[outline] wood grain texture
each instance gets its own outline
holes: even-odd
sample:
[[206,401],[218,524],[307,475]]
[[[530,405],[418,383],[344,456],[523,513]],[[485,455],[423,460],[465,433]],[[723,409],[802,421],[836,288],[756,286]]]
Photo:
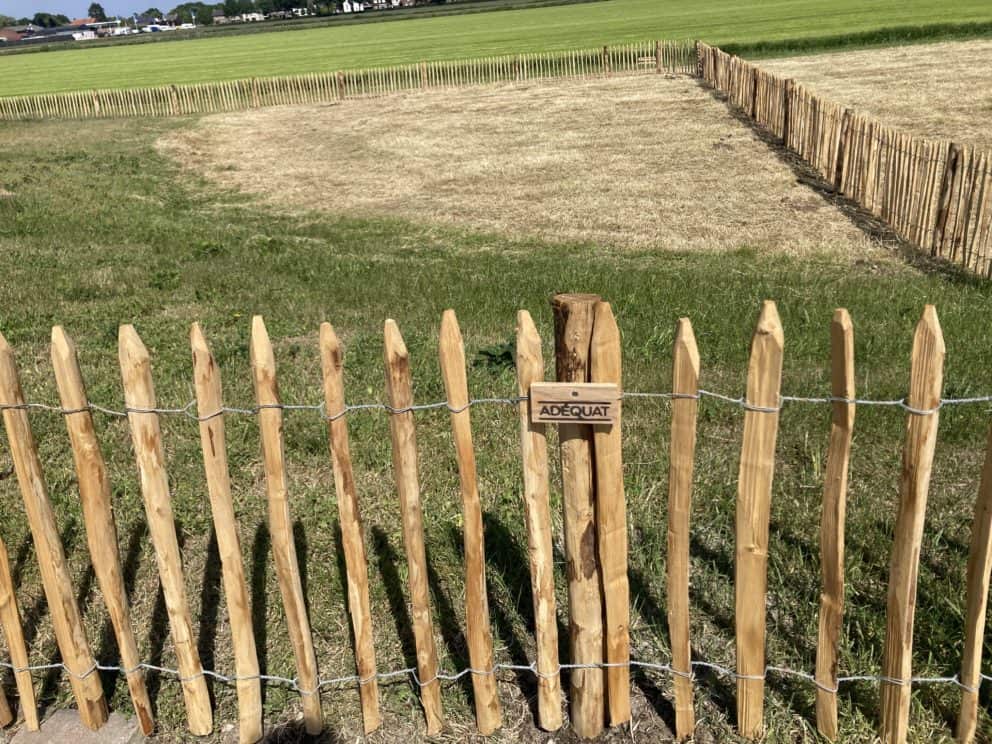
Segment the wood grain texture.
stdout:
[[[420,495],[415,428],[412,411],[389,415],[394,474],[401,507],[414,635],[417,654],[418,676],[422,683],[421,698],[425,712],[428,735],[436,735],[443,727],[443,720],[435,641],[429,601],[428,576]],[[384,329],[384,358],[386,373],[386,391],[389,405],[395,409],[405,409],[413,405],[412,384],[409,354],[395,321],[387,319]]]
[[[606,669],[608,720],[613,727],[621,725],[631,720],[630,685],[630,596],[628,574],[628,548],[626,502],[623,479],[621,406],[618,401],[616,417],[613,425],[593,425],[593,443],[598,551],[603,583],[605,661],[612,666]],[[593,330],[590,349],[590,380],[594,383],[613,383],[622,393],[622,366],[621,337],[609,302],[600,302],[595,305]]]
[[668,620],[672,651],[672,668],[679,673],[673,676],[676,722],[676,736],[679,740],[692,736],[695,726],[692,678],[691,660],[689,599],[690,577],[690,524],[698,407],[700,359],[692,326],[688,318],[678,320],[673,351],[673,393],[672,410],[668,506],[669,516],[667,546]]
[[331,419],[328,424],[330,447],[345,564],[349,609],[355,645],[355,658],[358,675],[362,681],[359,688],[365,734],[370,733],[380,727],[379,695],[369,593],[367,559],[363,526],[353,470],[345,405],[343,374],[344,360],[341,345],[331,325],[324,322],[320,327],[319,340],[326,410]]
[[472,435],[464,346],[456,315],[453,310],[446,310],[442,318],[439,342],[440,365],[449,408],[459,476],[463,513],[463,537],[465,561],[466,610],[467,641],[471,666],[476,670],[487,670],[485,674],[473,674],[472,678],[477,724],[480,734],[489,735],[501,726],[501,711],[496,679],[493,672],[493,647],[486,585],[485,552],[482,511],[478,486],[477,467]]
[[146,687],[144,671],[138,667],[141,661],[130,617],[129,606],[119,556],[117,531],[112,509],[111,488],[106,466],[97,438],[74,342],[59,325],[52,329],[51,357],[62,408],[76,412],[64,416],[71,444],[91,562],[111,621],[118,647],[122,666],[128,670],[126,678],[134,711],[143,734],[150,735],[154,728],[151,704]]
[[0,538],[0,621],[9,651],[11,664],[20,671],[13,672],[19,697],[19,705],[28,731],[37,731],[40,725],[31,672],[26,670],[30,663],[23,631],[23,626],[12,578],[8,554],[5,543]]
[[[938,406],[941,398],[945,349],[942,333],[935,308],[928,304],[915,330],[911,358],[909,392],[906,401],[909,406],[930,413],[921,414],[907,413],[906,436],[903,453],[901,482],[890,568],[883,675],[900,680],[908,680],[912,675],[912,641],[919,561],[927,500],[939,420]],[[907,684],[892,684],[883,682],[881,688],[881,739],[884,744],[900,744],[906,741],[909,718],[911,687]]]
[[[602,577],[598,557],[591,427],[584,425],[562,423],[559,429],[563,489],[565,554],[568,584],[571,662],[578,664],[602,664],[604,655]],[[588,382],[589,358],[596,303],[601,300],[597,295],[556,295],[552,302],[555,324],[556,373],[558,382]],[[570,690],[572,727],[580,737],[591,738],[600,734],[604,725],[604,690],[605,670],[598,668],[572,670]]]
[[[69,678],[82,722],[90,729],[97,730],[107,721],[108,711],[99,677],[94,671],[95,663],[83,624],[72,581],[46,485],[36,444],[30,425],[27,410],[5,407],[3,417],[10,453],[32,536],[46,598],[62,660],[70,673]],[[0,404],[17,406],[25,402],[12,350],[4,337],[0,334]]]
[[[519,404],[523,482],[524,517],[528,536],[528,551],[534,612],[538,701],[538,723],[545,731],[557,731],[562,724],[556,604],[554,589],[554,562],[549,495],[549,472],[545,424],[532,423],[527,399]],[[529,312],[522,310],[517,315],[515,358],[519,396],[526,397],[534,383],[544,381],[545,373],[540,338]]]
[[779,413],[784,336],[775,303],[764,301],[752,341],[747,381],[747,404],[772,411],[745,410],[736,513],[735,586],[737,674],[753,679],[739,678],[737,684],[737,715],[739,733],[746,738],[757,738],[762,732],[763,722],[768,540],[771,496]]
[[208,735],[212,728],[212,714],[208,692],[200,660],[185,589],[180,549],[176,533],[158,414],[144,411],[157,407],[149,353],[132,325],[122,325],[119,331],[119,358],[126,405],[130,409],[128,417],[150,537],[155,551],[178,666],[183,679],[182,686],[186,706],[189,729],[195,735]]
[[199,325],[194,322],[190,331],[194,386],[196,395],[202,454],[214,528],[220,559],[225,598],[230,622],[236,674],[239,678],[236,684],[239,716],[239,741],[243,744],[253,744],[261,739],[264,733],[262,715],[261,684],[259,678],[259,665],[252,621],[251,601],[245,574],[237,519],[233,504],[227,451],[221,374]]
[[[816,691],[816,712],[817,728],[822,735],[831,740],[837,738],[837,693],[824,688],[836,689],[838,645],[842,624],[844,596],[845,519],[849,465],[855,415],[855,404],[836,400],[832,405],[832,419],[827,453],[820,535],[821,591],[816,669],[816,679],[820,686]],[[831,373],[833,397],[853,400],[855,396],[853,326],[847,310],[837,309],[831,324]]]
[[295,658],[306,732],[312,736],[321,733],[323,726],[319,689],[319,676],[294,539],[286,472],[283,433],[283,411],[277,407],[280,403],[274,354],[262,316],[254,316],[252,322],[250,345],[250,358],[256,401],[261,408],[258,415],[266,486],[270,537],[279,585],[287,621],[287,627]]
[[992,430],[990,430],[978,494],[975,506],[967,570],[967,580],[965,626],[965,640],[960,677],[961,684],[969,689],[963,689],[956,732],[956,739],[964,744],[974,741],[978,722],[979,687],[982,681],[981,670],[990,576],[992,572]]
[[6,727],[14,722],[14,715],[7,698],[6,694],[0,686],[0,727]]

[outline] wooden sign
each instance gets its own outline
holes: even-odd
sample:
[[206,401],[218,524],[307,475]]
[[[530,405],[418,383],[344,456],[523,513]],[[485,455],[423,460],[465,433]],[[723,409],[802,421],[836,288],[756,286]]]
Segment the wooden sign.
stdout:
[[532,423],[554,423],[613,424],[618,420],[620,395],[619,387],[615,384],[603,383],[566,383],[543,382],[532,384],[530,388],[530,414]]

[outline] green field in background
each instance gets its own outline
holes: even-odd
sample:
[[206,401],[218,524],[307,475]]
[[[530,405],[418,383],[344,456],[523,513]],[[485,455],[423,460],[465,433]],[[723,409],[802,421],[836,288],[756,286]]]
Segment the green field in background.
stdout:
[[986,0],[877,0],[857,3],[852,0],[708,0],[692,3],[663,0],[612,0],[600,3],[484,13],[208,39],[0,56],[0,96],[100,88],[132,87],[282,75],[433,60],[575,48],[655,38],[701,38],[714,44],[739,44],[863,33],[885,28],[943,23],[992,22],[992,5]]

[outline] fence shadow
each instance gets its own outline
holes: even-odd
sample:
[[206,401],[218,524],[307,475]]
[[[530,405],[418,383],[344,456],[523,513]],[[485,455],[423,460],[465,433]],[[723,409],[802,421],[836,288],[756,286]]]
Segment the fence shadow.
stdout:
[[416,668],[417,664],[416,646],[412,628],[412,622],[409,613],[398,568],[398,556],[389,542],[388,537],[381,527],[375,525],[371,531],[373,551],[376,557],[380,575],[382,579],[400,643],[405,665]]
[[[217,540],[216,531],[211,528],[203,574],[203,578],[200,596],[200,617],[197,647],[203,669],[216,670],[215,652],[216,648],[217,621],[221,596],[220,584],[221,578],[221,564]],[[215,702],[215,692],[212,678],[207,677],[208,689],[212,709]]]
[[[457,672],[470,666],[466,638],[453,605],[444,589],[440,578],[430,559],[430,551],[427,551],[427,568],[429,588],[437,611],[436,621],[448,651],[449,657]],[[470,673],[460,678],[457,682],[467,702],[474,705],[474,692]]]
[[[642,617],[646,614],[651,619],[647,624],[656,632],[670,645],[666,617],[660,603],[651,592],[649,583],[640,571],[632,567],[628,567],[628,575],[630,590],[631,606],[643,607]],[[670,731],[675,732],[675,708],[652,676],[650,676],[642,669],[632,668],[631,673],[632,679]]]
[[[261,520],[255,532],[251,554],[251,592],[252,596],[251,613],[260,674],[267,674],[267,616],[268,596],[267,581],[268,557],[270,553],[271,543],[267,524]],[[266,696],[267,685],[261,685],[261,693],[263,704]]]
[[906,263],[924,273],[936,275],[952,283],[970,286],[985,286],[982,278],[947,259],[930,255],[899,236],[882,220],[852,200],[838,192],[834,185],[824,180],[817,171],[797,154],[787,148],[780,139],[762,127],[729,100],[727,95],[708,85],[697,77],[694,81],[715,100],[726,106],[730,116],[766,145],[776,158],[791,169],[797,181],[813,190],[826,202],[840,211],[853,225],[867,236],[895,252]]
[[295,721],[275,726],[265,733],[259,744],[344,744],[351,741],[332,729],[325,728],[323,732],[315,736],[307,733],[303,722]]
[[[149,663],[154,666],[164,666],[163,661],[165,643],[170,631],[169,618],[163,588],[159,581],[148,637],[149,647]],[[149,672],[146,682],[147,690],[152,708],[153,716],[157,717],[158,697],[162,682],[162,674],[158,672]],[[184,548],[185,540],[180,524],[177,519],[174,523],[180,554]]]

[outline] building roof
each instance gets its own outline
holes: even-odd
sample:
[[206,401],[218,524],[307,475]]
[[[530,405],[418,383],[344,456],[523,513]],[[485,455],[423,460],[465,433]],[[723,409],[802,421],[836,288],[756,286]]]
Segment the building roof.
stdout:
[[90,24],[97,23],[97,19],[90,17],[75,19],[70,22],[71,26],[77,27]]

